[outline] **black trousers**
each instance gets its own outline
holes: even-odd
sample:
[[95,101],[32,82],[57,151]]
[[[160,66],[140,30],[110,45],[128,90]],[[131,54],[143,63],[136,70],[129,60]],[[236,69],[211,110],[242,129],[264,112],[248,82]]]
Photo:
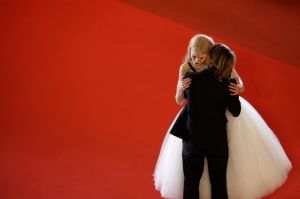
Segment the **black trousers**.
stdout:
[[227,199],[228,197],[227,192],[226,173],[228,158],[228,149],[227,136],[221,136],[221,137],[207,143],[205,145],[198,142],[192,141],[183,141],[182,157],[183,159],[184,181],[184,199],[199,199],[199,189],[200,179],[202,175],[204,167],[204,158],[206,157],[208,162],[208,166],[209,176],[211,184],[211,191],[212,199]]

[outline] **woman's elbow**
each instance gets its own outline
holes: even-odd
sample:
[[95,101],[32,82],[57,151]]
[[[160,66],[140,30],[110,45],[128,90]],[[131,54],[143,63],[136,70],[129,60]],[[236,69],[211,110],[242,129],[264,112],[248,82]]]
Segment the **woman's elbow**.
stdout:
[[177,95],[175,95],[175,100],[178,105],[182,105],[184,101],[184,99],[181,99],[183,98]]

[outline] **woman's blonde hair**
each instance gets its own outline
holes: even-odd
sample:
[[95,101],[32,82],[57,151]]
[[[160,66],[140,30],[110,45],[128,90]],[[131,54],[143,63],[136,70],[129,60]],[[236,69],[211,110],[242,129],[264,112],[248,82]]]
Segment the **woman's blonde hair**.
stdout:
[[186,55],[184,59],[184,62],[187,63],[191,61],[191,49],[194,48],[197,50],[199,50],[204,53],[208,53],[209,54],[214,44],[214,42],[212,38],[206,35],[202,34],[198,34],[194,36],[193,36],[190,41],[188,47]]
[[223,44],[218,43],[214,45],[210,53],[211,61],[213,66],[216,67],[216,77],[220,79],[220,80],[223,78],[229,78],[231,75],[232,70],[234,66],[236,59],[236,57],[234,53],[230,48]]

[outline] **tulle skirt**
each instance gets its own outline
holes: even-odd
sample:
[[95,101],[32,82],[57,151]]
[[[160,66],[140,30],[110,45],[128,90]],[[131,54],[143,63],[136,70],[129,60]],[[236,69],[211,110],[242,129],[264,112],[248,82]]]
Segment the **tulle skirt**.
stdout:
[[[228,195],[230,199],[255,199],[260,198],[270,193],[284,183],[292,166],[290,161],[286,155],[278,139],[259,114],[246,100],[240,97],[241,105],[241,112],[239,117],[234,118],[227,110],[226,115],[228,120],[227,129],[229,152],[229,156],[227,168],[227,183]],[[184,179],[182,161],[182,140],[170,134],[169,132],[179,114],[178,113],[171,125],[164,139],[154,173],[155,188],[161,193],[162,197],[167,198],[178,199],[183,197],[183,183]],[[205,160],[204,170],[200,182],[200,199],[210,199],[210,184],[208,172],[207,161]]]

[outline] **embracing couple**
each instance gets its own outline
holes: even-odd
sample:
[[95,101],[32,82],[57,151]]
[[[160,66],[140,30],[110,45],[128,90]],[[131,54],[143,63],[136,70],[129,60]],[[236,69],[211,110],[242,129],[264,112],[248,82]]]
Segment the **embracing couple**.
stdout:
[[[265,195],[276,188],[284,182],[291,167],[290,163],[276,137],[271,130],[265,131],[267,124],[263,122],[258,128],[256,120],[261,118],[254,108],[238,95],[244,90],[242,81],[234,69],[235,61],[235,54],[230,48],[223,44],[215,44],[211,38],[205,35],[200,34],[194,36],[190,41],[184,63],[180,66],[176,97],[176,103],[181,104],[186,101],[184,108],[179,112],[166,135],[155,169],[154,176],[156,189],[160,191],[163,197],[170,198],[199,199],[199,197],[217,199],[238,198],[257,198]],[[254,176],[250,179],[251,187],[246,183],[239,185],[247,180],[246,173]],[[241,117],[237,117],[241,114],[241,108],[245,110]],[[244,130],[245,134],[237,132]],[[274,159],[274,155],[281,158]],[[240,118],[237,122],[234,117]],[[246,149],[244,145],[251,146]],[[256,168],[262,168],[257,172]],[[246,138],[251,135],[251,139]]]

